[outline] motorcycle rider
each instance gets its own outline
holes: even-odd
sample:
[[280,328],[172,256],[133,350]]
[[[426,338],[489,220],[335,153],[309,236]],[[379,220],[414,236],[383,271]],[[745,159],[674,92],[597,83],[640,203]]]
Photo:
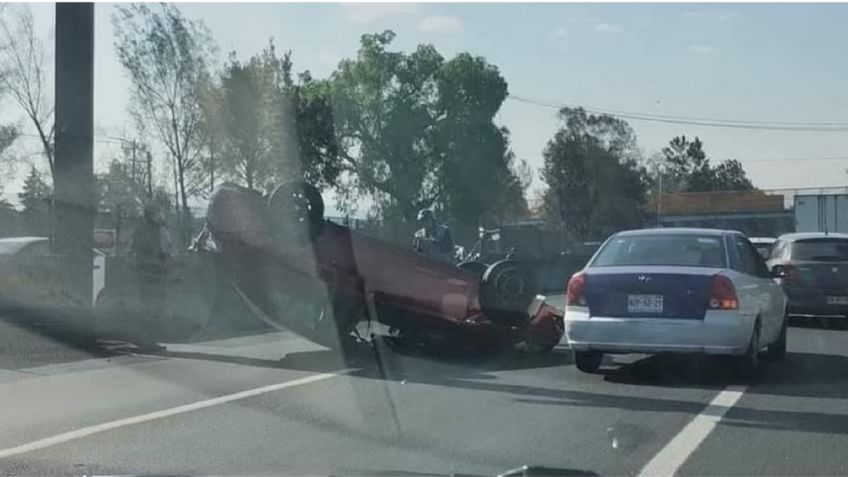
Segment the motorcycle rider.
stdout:
[[434,212],[430,209],[423,209],[419,211],[417,218],[418,223],[421,228],[415,232],[414,237],[413,246],[415,250],[430,257],[447,262],[452,262],[452,257],[454,250],[454,244],[449,229],[446,225],[437,223]]

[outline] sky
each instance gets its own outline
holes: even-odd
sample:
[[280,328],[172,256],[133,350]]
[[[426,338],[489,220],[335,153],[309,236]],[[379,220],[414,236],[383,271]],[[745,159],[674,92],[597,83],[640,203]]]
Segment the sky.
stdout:
[[[329,75],[341,59],[355,56],[360,35],[390,29],[398,33],[393,47],[408,52],[421,43],[432,43],[447,58],[464,51],[483,56],[500,69],[512,95],[555,103],[660,115],[717,118],[749,121],[848,122],[848,63],[843,52],[848,41],[848,5],[728,4],[330,4],[179,4],[186,17],[206,23],[220,47],[220,63],[231,50],[244,59],[260,51],[272,37],[279,50],[292,50],[295,70],[310,70],[315,78]],[[777,132],[630,121],[646,157],[658,151],[675,135],[699,136],[712,160],[739,159],[756,186],[766,189],[841,186],[848,182],[848,132]],[[99,136],[120,136],[132,127],[127,115],[128,81],[115,57],[111,21],[113,5],[100,3],[95,7],[95,123]],[[560,125],[554,109],[507,99],[495,119],[510,129],[512,149],[537,171],[542,165],[542,149]],[[31,5],[37,26],[52,46],[53,5]],[[100,142],[95,151],[98,167],[119,146]],[[6,100],[0,110],[0,119],[23,119]],[[537,176],[531,187],[534,196],[544,186]],[[19,180],[6,186],[6,194],[17,192]],[[815,160],[845,156],[845,160]]]

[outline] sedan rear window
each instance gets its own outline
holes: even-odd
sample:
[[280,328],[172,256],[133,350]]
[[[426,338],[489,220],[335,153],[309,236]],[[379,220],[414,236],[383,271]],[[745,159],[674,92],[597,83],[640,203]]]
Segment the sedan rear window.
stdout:
[[814,239],[809,239],[799,240],[792,243],[790,255],[792,260],[831,261],[848,261],[848,240],[837,238],[818,238]]
[[715,268],[726,268],[726,258],[723,240],[718,236],[653,234],[649,235],[621,236],[613,238],[599,253],[592,265],[597,266],[658,265],[710,267]]

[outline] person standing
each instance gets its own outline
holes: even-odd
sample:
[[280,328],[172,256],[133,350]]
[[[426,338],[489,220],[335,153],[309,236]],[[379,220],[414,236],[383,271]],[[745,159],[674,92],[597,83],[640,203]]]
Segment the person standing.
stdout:
[[142,322],[136,324],[140,328],[134,333],[133,341],[146,351],[161,351],[165,348],[158,345],[150,335],[158,329],[165,311],[165,290],[169,264],[172,258],[172,241],[165,223],[164,214],[159,206],[151,204],[145,207],[142,222],[134,234],[132,240],[131,251],[137,273]]

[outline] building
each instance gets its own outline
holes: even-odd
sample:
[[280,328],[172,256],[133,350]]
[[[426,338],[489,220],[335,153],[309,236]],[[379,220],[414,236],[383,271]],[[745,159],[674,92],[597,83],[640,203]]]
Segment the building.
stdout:
[[699,227],[722,228],[737,230],[751,236],[777,236],[781,234],[794,231],[794,218],[792,210],[786,206],[786,199],[784,195],[756,190],[754,191],[726,191],[679,193],[668,193],[656,195],[649,200],[649,210],[654,211],[657,225],[661,227]]

